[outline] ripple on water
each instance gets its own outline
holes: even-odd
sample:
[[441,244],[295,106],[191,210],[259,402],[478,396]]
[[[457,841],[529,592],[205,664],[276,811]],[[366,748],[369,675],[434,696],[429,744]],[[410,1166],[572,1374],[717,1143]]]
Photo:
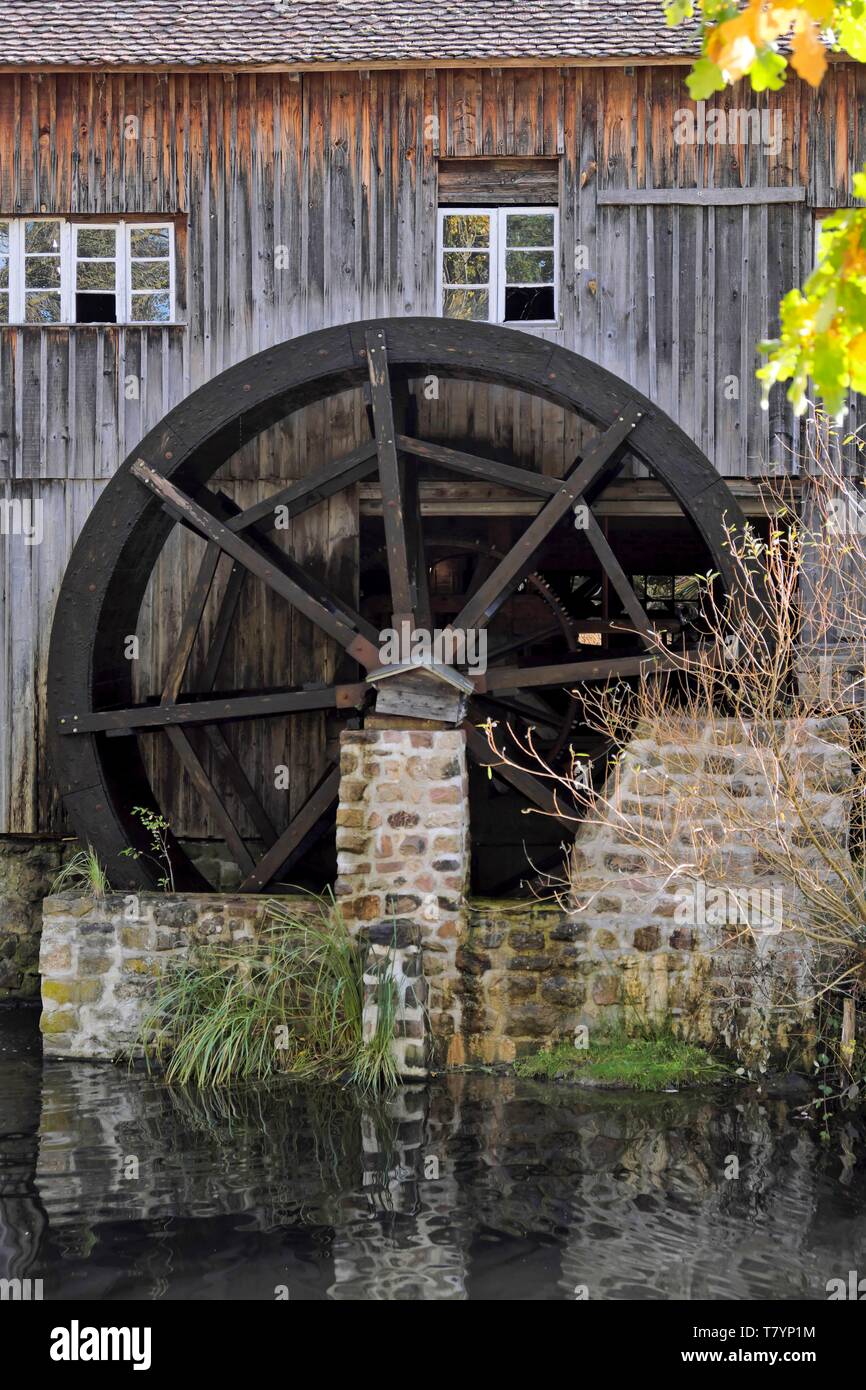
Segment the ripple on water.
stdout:
[[[208,1096],[172,1091],[155,1078],[106,1065],[40,1063],[33,1014],[0,1012],[0,1225],[4,1232],[0,1277],[42,1277],[47,1298],[270,1298],[285,1284],[292,1299],[574,1299],[585,1287],[592,1299],[825,1299],[827,1280],[866,1267],[866,1123],[849,1120],[829,1146],[783,1102],[716,1094],[646,1095],[587,1093],[492,1076],[452,1076],[426,1088],[409,1088],[392,1103],[372,1105],[332,1089],[283,1085]],[[740,1160],[739,1178],[725,1178],[731,1155]]]

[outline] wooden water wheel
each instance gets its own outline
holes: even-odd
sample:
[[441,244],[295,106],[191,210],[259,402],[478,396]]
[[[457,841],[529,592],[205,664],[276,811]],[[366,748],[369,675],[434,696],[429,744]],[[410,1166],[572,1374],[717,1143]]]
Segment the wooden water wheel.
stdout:
[[[381,697],[381,630],[408,622],[417,628],[488,631],[488,669],[456,671],[471,698],[465,718],[470,752],[481,766],[491,760],[478,724],[490,716],[519,729],[534,726],[544,754],[556,760],[579,735],[576,692],[582,682],[634,677],[645,659],[654,619],[633,581],[634,565],[615,546],[593,508],[629,459],[644,465],[672,497],[702,557],[729,589],[735,580],[725,541],[725,525],[743,525],[737,504],[709,462],[670,418],[607,371],[551,343],[509,329],[438,319],[403,319],[353,324],[308,335],[250,358],[191,394],[128,457],[97,503],[72,554],[58,601],[50,648],[49,719],[53,762],[70,821],[80,839],[96,848],[116,886],[152,887],[160,872],[146,853],[148,838],[135,807],[161,809],[146,768],[148,741],[166,739],[179,776],[188,780],[239,867],[245,892],[295,880],[296,870],[332,829],[339,777],[336,762],[325,765],[305,799],[278,825],[231,735],[244,721],[293,721],[317,712],[328,719],[332,755],[341,723],[363,721]],[[587,425],[586,447],[561,478],[489,456],[480,442],[420,437],[412,383],[441,379],[494,384],[558,405]],[[368,393],[369,438],[305,476],[242,508],[212,479],[237,450],[292,413],[362,385]],[[339,657],[333,679],[226,687],[225,652],[242,614],[241,593],[249,585],[260,585],[325,635]],[[137,698],[127,649],[153,569],[175,526],[199,537],[200,561],[159,687]],[[316,577],[278,538],[279,516],[293,519],[359,483],[373,495],[353,599]],[[524,502],[480,537],[478,515],[440,517],[423,504],[430,478],[460,478]],[[494,784],[545,808],[551,804],[545,783],[527,773],[498,768]],[[179,842],[168,836],[177,887],[208,887]],[[220,565],[225,576],[194,680],[190,660]],[[606,600],[596,612],[586,600],[602,589]],[[267,632],[243,638],[268,643]]]

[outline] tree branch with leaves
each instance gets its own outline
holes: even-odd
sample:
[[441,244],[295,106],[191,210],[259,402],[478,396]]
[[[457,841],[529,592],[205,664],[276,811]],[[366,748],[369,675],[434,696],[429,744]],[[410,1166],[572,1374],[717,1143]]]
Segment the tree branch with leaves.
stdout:
[[[792,289],[781,301],[779,338],[759,344],[768,361],[756,372],[763,383],[765,400],[772,384],[788,382],[787,396],[798,415],[806,410],[811,392],[837,420],[845,413],[848,392],[866,392],[866,208],[840,209],[824,220],[821,230],[818,265],[801,288]],[[664,9],[671,26],[698,18],[702,50],[686,82],[692,98],[702,101],[740,80],[748,80],[755,92],[780,90],[791,70],[815,89],[821,84],[828,66],[828,52],[843,54],[857,62],[866,62],[866,0],[750,0],[744,5],[727,0],[669,0]],[[866,200],[866,168],[854,176],[853,196]]]

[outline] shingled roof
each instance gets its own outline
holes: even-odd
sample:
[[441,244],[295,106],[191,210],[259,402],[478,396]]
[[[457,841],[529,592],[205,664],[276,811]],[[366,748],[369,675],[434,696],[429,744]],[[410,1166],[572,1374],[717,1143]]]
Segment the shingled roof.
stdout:
[[694,30],[667,28],[661,0],[0,0],[0,66],[153,67],[350,65],[366,66],[386,64],[610,59],[634,57],[676,57],[695,51]]

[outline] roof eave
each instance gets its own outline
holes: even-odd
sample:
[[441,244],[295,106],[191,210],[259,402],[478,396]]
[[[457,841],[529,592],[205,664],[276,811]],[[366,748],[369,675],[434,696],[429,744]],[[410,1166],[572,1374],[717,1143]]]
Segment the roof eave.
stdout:
[[0,63],[1,73],[150,72],[257,72],[302,73],[332,71],[475,69],[525,68],[529,67],[564,68],[682,65],[693,63],[698,55],[694,52],[674,55],[656,54],[565,56],[542,58],[535,56],[487,58],[385,59],[344,62],[331,61],[261,62],[228,61],[221,63],[206,61],[134,62],[112,63],[97,60],[77,63],[46,62],[42,63]]

